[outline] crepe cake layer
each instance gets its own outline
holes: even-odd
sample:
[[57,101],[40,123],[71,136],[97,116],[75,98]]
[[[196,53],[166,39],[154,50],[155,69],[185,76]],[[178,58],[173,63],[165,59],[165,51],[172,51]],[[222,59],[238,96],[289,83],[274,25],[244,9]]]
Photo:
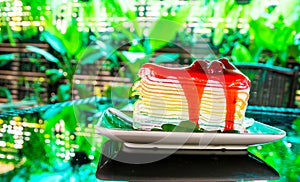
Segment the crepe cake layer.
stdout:
[[186,68],[168,68],[152,64],[145,64],[139,71],[140,80],[133,84],[133,95],[139,96],[134,105],[134,116],[133,114],[134,123],[133,127],[137,129],[148,130],[155,128],[160,128],[162,124],[169,123],[176,125],[185,120],[190,120],[194,122],[201,128],[208,130],[236,130],[243,131],[243,123],[249,95],[250,85],[249,79],[240,72],[225,59],[211,62],[207,61],[195,61],[194,64]]

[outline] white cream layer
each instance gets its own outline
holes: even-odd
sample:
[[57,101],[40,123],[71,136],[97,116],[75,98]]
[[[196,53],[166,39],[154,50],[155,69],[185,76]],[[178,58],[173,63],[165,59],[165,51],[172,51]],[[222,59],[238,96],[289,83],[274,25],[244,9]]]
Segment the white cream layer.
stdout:
[[[155,128],[160,128],[162,124],[169,123],[178,125],[182,121],[189,119],[189,110],[187,101],[182,87],[176,78],[162,79],[147,75],[145,75],[139,82],[135,83],[135,89],[140,98],[134,105],[134,113],[133,117],[134,121],[133,127],[137,129],[148,130]],[[200,114],[198,122],[200,127],[206,130],[212,131],[213,130],[223,130],[225,125],[226,111],[226,96],[223,87],[218,81],[208,80],[203,93],[200,106]],[[243,131],[242,126],[246,109],[249,89],[237,91],[238,100],[236,106],[234,117],[234,129],[237,130]],[[195,100],[199,97],[195,91]]]

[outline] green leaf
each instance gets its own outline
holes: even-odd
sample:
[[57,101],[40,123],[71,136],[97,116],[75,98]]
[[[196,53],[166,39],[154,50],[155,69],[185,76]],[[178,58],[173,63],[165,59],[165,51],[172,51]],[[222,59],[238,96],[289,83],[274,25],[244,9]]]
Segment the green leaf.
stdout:
[[57,95],[58,95],[58,99],[60,102],[67,101],[70,99],[71,95],[71,89],[70,84],[61,84],[60,86],[59,84]]
[[138,43],[139,44],[131,45],[128,50],[130,52],[145,52],[145,50],[142,44]]
[[3,34],[1,30],[0,33],[0,45],[2,43],[4,39],[3,38]]
[[[176,125],[167,123],[162,125],[162,127],[161,125],[162,131],[166,131],[170,132],[174,131],[175,132],[192,132],[196,131],[200,132],[200,130],[198,130],[198,126],[193,122],[188,120],[186,121],[184,121],[180,122],[178,126]],[[159,131],[159,129],[156,130]]]
[[[287,50],[288,54],[288,57],[294,58],[298,58],[296,57],[300,56],[300,46],[296,45],[292,45],[288,47],[288,52]],[[300,45],[300,41],[299,39],[299,43]],[[296,42],[295,44],[297,44]]]
[[[137,21],[137,16],[136,11],[130,8],[134,6],[133,1],[112,0],[104,0],[104,5],[106,10],[107,16],[114,20],[112,21],[111,22],[112,26],[117,30],[121,31],[124,35],[126,35],[129,41],[132,41],[134,38],[143,36],[143,33],[139,25],[139,21]],[[124,26],[124,22],[132,24],[134,31],[129,31],[128,28]],[[127,19],[125,20],[121,20],[125,18]]]
[[163,124],[161,127],[163,131],[173,131],[175,129],[176,125],[172,124]]
[[274,30],[273,30],[265,25],[265,21],[263,18],[259,18],[259,19],[254,21],[250,21],[250,29],[254,37],[254,42],[258,47],[262,47],[268,49],[272,51],[275,51],[276,47],[276,40],[274,37],[275,35]]
[[9,27],[8,22],[6,25],[8,38],[11,45],[11,46],[15,47],[16,45],[16,43],[14,39],[14,35],[12,30],[10,26]]
[[236,43],[236,44],[232,51],[231,55],[233,62],[238,63],[238,62],[242,62],[255,63],[255,62],[252,57],[248,49],[243,45],[239,43]]
[[50,75],[55,74],[59,75],[63,75],[63,72],[57,69],[50,69],[46,70],[45,74],[49,76]]
[[4,55],[0,55],[0,67],[4,66],[5,65],[14,59],[15,59],[15,55],[13,54],[2,54]]
[[286,65],[288,57],[288,50],[283,50],[285,51],[281,51],[278,53],[278,57],[280,61],[280,65],[284,67],[286,67]]
[[30,57],[29,60],[31,63],[35,64],[40,66],[41,64],[40,60],[36,58]]
[[223,14],[223,18],[224,17],[230,13],[232,11],[236,5],[236,4],[235,0],[227,0],[225,6],[225,10]]
[[124,13],[122,9],[122,7],[119,1],[117,0],[104,0],[104,3],[107,14],[111,17],[117,16],[120,17],[124,17]]
[[228,1],[218,1],[214,3],[214,10],[213,14],[215,19],[219,21],[226,16],[226,10],[228,9],[227,6],[228,8],[227,4],[231,3]]
[[[235,13],[231,12],[233,7],[235,6],[234,0],[231,0],[227,1],[217,1],[217,4],[216,2],[214,12],[214,16],[213,18],[217,21],[217,25],[214,28],[212,38],[212,42],[215,46],[219,46],[222,42],[224,37],[224,30],[226,22],[225,19],[228,14],[233,14]],[[234,16],[236,15],[232,15],[230,16]]]
[[154,63],[160,64],[159,63],[173,62],[180,57],[180,54],[176,53],[164,53],[166,54],[162,54],[158,56],[154,59]]
[[79,51],[82,46],[83,39],[82,32],[78,31],[77,21],[73,20],[72,24],[68,27],[66,33],[63,35],[63,39],[62,40],[67,50],[68,55],[74,55]]
[[187,121],[182,121],[179,123],[179,127],[180,126],[184,128],[190,128],[194,129],[197,128],[196,124],[193,122],[189,120],[185,120]]
[[240,131],[236,130],[227,130],[222,132],[226,133],[240,133]]
[[56,63],[59,63],[59,60],[51,54],[44,50],[35,46],[26,46],[26,50],[27,49],[35,53],[39,54],[43,56],[49,61]]
[[224,34],[224,29],[226,22],[219,22],[215,28],[213,34],[213,39],[212,41],[215,46],[217,46],[221,44],[223,40]]
[[[77,136],[76,139],[76,144],[80,147],[76,150],[87,153],[88,154],[93,146],[95,146],[94,141],[90,136]],[[90,132],[92,132],[91,130]]]
[[184,121],[180,122],[178,127],[175,128],[175,131],[188,132],[192,132],[198,130],[198,126],[193,122],[189,120]]
[[83,65],[89,64],[93,64],[102,57],[104,56],[105,52],[105,51],[100,49],[95,46],[90,46],[83,50],[82,48],[83,52],[77,57],[78,59],[79,61],[80,59],[80,64]]
[[41,38],[42,36],[52,48],[58,52],[63,55],[66,54],[66,49],[65,47],[59,38],[49,32],[46,31],[41,34]]
[[186,21],[188,16],[191,9],[191,6],[186,6],[188,7],[184,7],[177,12],[175,16],[169,15],[160,17],[154,24],[150,30],[149,37],[152,50],[153,51],[155,51],[165,46],[169,43],[175,38],[176,34],[182,27],[182,26]]
[[48,69],[48,71],[47,69],[45,73],[48,77],[49,75],[50,83],[52,83],[52,84],[57,82],[59,79],[63,77],[63,72],[59,70],[55,69]]
[[10,92],[8,88],[1,86],[0,87],[0,95],[6,97],[8,101],[8,103],[11,103],[12,101],[12,97]]
[[264,49],[264,48],[255,44],[250,44],[249,49],[249,51],[256,63],[257,61],[258,63],[259,58],[260,60],[261,53]]
[[300,135],[300,117],[299,117],[293,121],[293,126],[292,124],[293,129],[299,133]]
[[14,54],[3,54],[1,55],[0,56],[0,61],[12,60],[16,57],[15,56]]
[[136,18],[137,18],[136,15],[136,11],[132,11],[130,10],[125,13],[126,17],[128,17],[128,18],[133,25],[135,31],[139,37],[140,37],[144,36],[141,34],[143,34],[141,29],[139,25],[139,23]]
[[62,79],[63,74],[61,74],[58,72],[57,74],[53,73],[49,75],[49,80],[50,84],[55,84],[61,77]]
[[99,16],[97,9],[100,8],[100,1],[89,1],[85,3],[80,3],[83,10],[83,17],[96,17],[96,12]]
[[164,131],[162,129],[156,128],[152,128],[151,131]]
[[293,29],[292,29],[288,27],[282,26],[274,32],[274,43],[273,43],[276,50],[281,51],[285,51],[287,50],[289,45],[293,45],[294,42]]
[[232,6],[232,8],[226,17],[228,19],[230,19],[230,22],[228,22],[228,26],[227,28],[235,30],[237,27],[239,17],[241,12],[241,8],[236,4]]

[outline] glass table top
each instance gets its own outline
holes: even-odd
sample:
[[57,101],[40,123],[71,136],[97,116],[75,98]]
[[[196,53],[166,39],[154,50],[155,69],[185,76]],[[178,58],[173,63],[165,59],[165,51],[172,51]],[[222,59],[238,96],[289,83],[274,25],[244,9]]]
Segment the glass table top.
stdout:
[[[22,152],[28,152],[30,158],[21,165],[14,165],[15,169],[7,173],[0,174],[0,181],[24,179],[34,181],[43,181],[44,179],[63,180],[68,180],[76,178],[94,180],[92,181],[112,180],[148,180],[156,179],[165,180],[205,180],[220,180],[239,181],[248,180],[253,181],[262,179],[273,181],[300,181],[300,176],[300,112],[293,113],[279,112],[273,113],[269,111],[259,112],[256,109],[255,113],[250,111],[246,113],[246,117],[252,117],[258,121],[285,131],[286,135],[284,138],[270,143],[247,146],[247,150],[210,152],[212,151],[199,152],[198,150],[180,150],[176,153],[156,162],[140,165],[122,162],[111,159],[123,157],[130,161],[131,158],[153,156],[160,158],[164,151],[158,155],[148,150],[133,150],[124,146],[120,143],[110,140],[106,137],[93,133],[95,129],[88,119],[82,121],[92,125],[84,130],[77,130],[75,134],[58,132],[55,136],[57,141],[55,151],[59,151],[60,155],[53,153],[44,153],[43,155],[35,156],[37,154],[48,145],[47,140],[45,140],[43,145],[35,146],[35,150],[24,151],[23,149],[16,153],[22,158]],[[72,166],[70,161],[74,160],[74,156],[67,160],[61,156],[68,151],[66,140],[74,137],[77,141],[75,151],[79,151],[86,148],[90,161],[78,165]],[[25,138],[30,131],[31,133],[30,137],[39,138],[41,129],[29,128],[23,132]],[[37,116],[31,113],[26,116],[27,120],[31,118],[33,119]],[[87,145],[87,138],[98,146]],[[40,159],[45,154],[45,158],[52,161],[43,161]],[[1,146],[1,152],[5,152],[7,148]],[[38,144],[33,142],[29,149],[33,149],[33,146]],[[108,106],[103,106],[100,111],[104,111]],[[30,160],[34,160],[29,165],[26,163]],[[32,126],[42,126],[42,124],[36,124]],[[11,130],[6,126],[7,133]],[[66,113],[70,113],[67,109]],[[0,117],[4,122],[3,117]],[[13,140],[13,137],[8,139]],[[53,148],[48,151],[54,150]]]

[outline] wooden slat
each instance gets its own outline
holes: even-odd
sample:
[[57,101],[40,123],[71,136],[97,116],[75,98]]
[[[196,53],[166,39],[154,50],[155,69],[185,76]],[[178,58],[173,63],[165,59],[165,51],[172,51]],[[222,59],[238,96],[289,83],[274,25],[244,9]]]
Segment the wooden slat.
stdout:
[[[15,54],[15,59],[0,69],[0,85],[6,87],[10,90],[12,97],[15,102],[21,101],[25,95],[29,96],[34,94],[33,88],[29,86],[22,86],[28,81],[29,85],[36,81],[40,78],[45,78],[45,83],[42,83],[42,87],[47,91],[47,79],[45,73],[39,71],[39,67],[33,63],[30,62],[30,57],[38,58],[42,64],[48,63],[44,58],[36,55],[32,52],[24,48],[29,45],[38,47],[47,51],[49,50],[49,45],[45,43],[23,43],[17,42],[15,47],[8,43],[4,43],[0,44],[0,54],[6,54],[11,53]],[[43,97],[48,94],[42,93]],[[0,104],[4,102],[3,100],[0,100]],[[48,98],[43,98],[46,99]]]
[[[45,78],[45,83],[42,84],[43,88],[44,88],[52,91],[56,89],[50,88],[47,84],[47,78],[44,72],[39,71],[39,69],[34,64],[30,62],[29,56],[34,56],[34,54],[25,48],[28,45],[36,46],[45,50],[48,51],[50,45],[43,43],[17,43],[16,47],[12,47],[9,43],[2,43],[0,46],[0,53],[15,53],[17,58],[12,61],[8,70],[0,70],[0,83],[10,89],[14,99],[23,92],[23,94],[33,92],[33,89],[25,87],[19,84],[23,79],[31,83],[35,81],[39,78]],[[115,76],[108,70],[104,70],[102,65],[108,62],[102,58],[91,65],[83,65],[81,71],[83,72],[74,76],[74,81],[76,80],[89,86],[101,88],[102,92],[106,85],[113,84],[120,84],[124,83],[128,85],[132,84],[128,78],[122,78],[117,75]],[[179,53],[180,57],[176,61],[172,63],[167,63],[163,65],[173,67],[180,67],[185,66],[190,64],[192,60],[192,55],[198,57],[203,57],[213,52],[209,47],[209,38],[204,38],[200,37],[197,41],[190,45],[181,46],[181,43],[174,41],[174,45],[178,45],[178,47],[169,47],[160,49],[155,52],[151,61],[156,57],[164,53]],[[38,58],[42,63],[44,65],[48,66],[48,61],[43,58]],[[128,50],[129,46],[124,45],[118,51]],[[26,69],[34,69],[35,72]],[[125,65],[121,62],[121,66]],[[27,71],[20,71],[25,70]]]

